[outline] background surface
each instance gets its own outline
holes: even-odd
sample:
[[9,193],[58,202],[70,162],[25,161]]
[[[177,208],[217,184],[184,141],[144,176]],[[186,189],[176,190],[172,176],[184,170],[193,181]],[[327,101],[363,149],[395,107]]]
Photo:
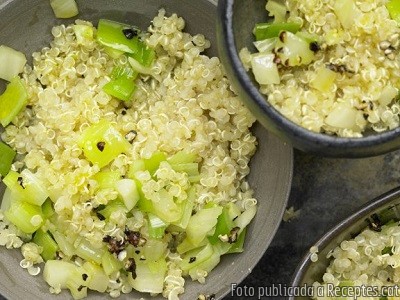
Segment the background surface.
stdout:
[[299,217],[289,222],[282,222],[275,237],[270,246],[257,266],[252,272],[239,286],[242,292],[251,287],[255,289],[255,297],[238,296],[232,293],[224,299],[257,299],[257,292],[259,288],[271,287],[278,284],[289,285],[297,265],[309,249],[323,234],[366,202],[400,185],[400,151],[393,152],[385,155],[364,159],[333,159],[317,157],[295,150],[294,155],[294,170],[293,183],[289,200],[289,207],[293,205],[296,210],[301,209]]

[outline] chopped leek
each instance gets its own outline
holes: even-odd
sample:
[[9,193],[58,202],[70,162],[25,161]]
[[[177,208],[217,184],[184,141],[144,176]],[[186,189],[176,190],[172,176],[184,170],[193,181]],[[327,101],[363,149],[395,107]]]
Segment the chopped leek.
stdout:
[[185,238],[177,247],[177,251],[179,254],[183,254],[187,252],[209,244],[208,240],[206,238],[197,245],[195,245],[187,238]]
[[239,235],[239,236],[235,243],[232,244],[230,248],[227,252],[227,254],[236,253],[240,253],[244,251],[244,245],[247,229],[247,227],[243,229],[243,230]]
[[16,153],[14,150],[4,143],[0,141],[0,175],[4,177],[5,176],[7,175],[11,168],[12,163],[16,155]]
[[158,169],[161,162],[166,160],[166,156],[164,153],[160,152],[156,152],[148,159],[144,159],[145,169],[149,171],[152,176],[157,170]]
[[90,262],[94,262],[98,264],[101,264],[104,251],[105,250],[101,248],[99,249],[94,248],[87,240],[83,239],[78,245],[76,248],[76,254],[80,257]]
[[72,257],[75,253],[75,249],[70,241],[68,241],[67,237],[61,233],[56,230],[50,230],[50,231],[60,250],[64,255],[68,257]]
[[[144,261],[137,259],[136,262],[136,269],[135,271],[136,275],[134,279],[131,273],[128,278],[129,282],[134,289],[140,292],[151,293],[157,294],[162,293],[163,290],[165,274],[167,270],[167,265],[164,259],[159,260],[154,262]],[[149,268],[151,264],[152,268]]]
[[133,80],[126,77],[120,77],[120,78],[112,80],[104,85],[103,87],[103,91],[110,95],[120,100],[125,101],[129,101],[131,98],[136,88],[136,86]]
[[123,267],[123,263],[117,259],[114,255],[107,251],[104,251],[102,258],[102,262],[101,264],[104,270],[105,274],[109,276],[110,275],[117,272],[118,271]]
[[15,196],[8,187],[6,187],[2,200],[0,209],[4,212],[4,211],[8,210],[13,202],[18,201],[15,197]]
[[156,216],[150,213],[148,213],[148,225],[149,223],[148,232],[150,237],[154,239],[160,239],[164,237],[165,233],[165,229],[166,229],[168,224],[167,224],[162,220]]
[[122,56],[125,52],[119,50],[106,46],[102,45],[104,46],[104,50],[111,58],[116,59],[117,59]]
[[274,49],[278,39],[277,37],[273,37],[275,38],[271,38],[253,42],[254,46],[257,48],[258,52],[263,53],[272,53],[273,48]]
[[181,207],[177,205],[174,201],[173,197],[164,189],[162,189],[158,192],[159,196],[159,201],[152,201],[154,211],[152,212],[156,215],[166,223],[170,223],[178,221],[181,217],[182,216],[182,212]]
[[26,169],[19,173],[14,171],[10,171],[6,177],[2,180],[5,184],[12,192],[18,200],[27,202],[36,205],[41,206],[45,201],[48,198],[49,194],[46,188],[43,183],[39,181],[37,177],[27,169]]
[[52,202],[50,199],[48,199],[43,203],[42,208],[43,215],[45,219],[50,219],[55,213]]
[[310,86],[322,92],[327,92],[333,87],[335,80],[337,76],[337,73],[327,68],[323,67],[316,71],[315,77],[310,81]]
[[129,167],[128,173],[128,177],[132,179],[135,179],[135,173],[139,171],[144,171],[145,169],[145,164],[144,160],[143,160],[139,159],[141,160],[136,160],[132,162],[132,163]]
[[148,239],[146,243],[143,247],[143,253],[146,259],[153,261],[157,261],[165,257],[167,249],[168,244],[160,240],[152,239]]
[[193,187],[189,189],[187,199],[181,204],[182,206],[182,213],[181,217],[178,221],[171,223],[179,227],[184,230],[185,229],[186,229],[193,211],[196,194],[196,191],[194,187]]
[[268,0],[266,5],[265,7],[268,12],[269,12],[269,16],[273,16],[274,18],[274,23],[280,23],[285,21],[286,19],[287,10],[286,5],[278,1],[270,0]]
[[352,27],[354,23],[357,18],[361,13],[361,12],[358,8],[354,0],[336,0],[334,3],[334,12],[338,18],[343,27],[343,28],[348,29]]
[[126,207],[129,211],[132,210],[140,198],[140,195],[138,189],[134,180],[130,179],[122,179],[118,181],[117,181],[115,185],[116,189],[124,202],[124,203]]
[[240,228],[240,232],[242,232],[244,230],[254,217],[257,211],[257,206],[255,205],[250,207],[246,210],[234,220],[234,224],[235,226]]
[[5,91],[0,97],[0,122],[4,127],[11,123],[15,117],[22,109],[26,105],[28,98],[27,91],[25,85],[21,79],[17,76],[12,78]]
[[89,161],[102,167],[106,166],[120,154],[128,150],[130,146],[129,142],[126,141],[119,131],[115,129],[113,125],[107,120],[104,119],[99,122],[92,125],[84,131],[78,143],[83,150],[85,155]]
[[75,16],[79,13],[77,5],[75,1],[76,0],[50,0],[50,4],[56,17],[59,18],[71,18]]
[[75,275],[75,273],[79,268],[78,266],[71,262],[60,260],[48,260],[44,266],[43,275],[45,281],[52,287],[58,287],[64,290],[69,277]]
[[279,84],[281,79],[278,70],[278,68],[274,61],[276,56],[273,54],[265,54],[259,53],[252,56],[251,64],[254,76],[256,81],[260,84]]
[[26,57],[23,53],[6,46],[0,44],[0,78],[5,80],[10,81],[15,77],[22,72],[27,61]]
[[109,219],[112,213],[117,211],[121,211],[125,214],[128,210],[125,205],[125,204],[122,200],[118,199],[114,199],[116,200],[112,200],[101,210],[97,212],[104,217],[104,218]]
[[214,253],[212,244],[207,244],[204,246],[190,251],[186,253],[182,260],[179,264],[180,267],[183,271],[185,273],[191,269],[194,268],[211,257]]
[[397,22],[399,25],[400,23],[400,1],[398,0],[389,0],[386,6],[389,12],[391,18]]
[[72,26],[74,27],[73,28],[76,38],[78,44],[85,44],[86,42],[94,39],[94,34],[93,27],[89,26],[90,25],[77,24]]
[[41,207],[25,202],[16,201],[12,202],[8,210],[4,212],[6,218],[24,233],[33,233],[41,227],[43,223],[43,217]]
[[288,66],[294,66],[307,65],[313,61],[315,54],[311,49],[309,41],[305,39],[300,36],[289,31],[282,31],[280,34],[279,39],[276,45],[276,49],[280,49],[276,54],[279,59],[283,65]]
[[87,276],[86,281],[85,279],[85,284],[89,289],[94,290],[100,292],[105,292],[108,286],[109,278],[102,268],[99,266],[90,262],[84,262],[83,267]]
[[121,179],[121,175],[120,172],[116,171],[103,171],[96,173],[93,177],[93,179],[97,181],[98,187],[100,189],[105,189],[114,188],[117,181]]
[[339,128],[348,128],[350,129],[355,127],[357,118],[358,110],[350,105],[351,104],[343,103],[338,103],[331,111],[328,115],[325,120],[325,122],[327,125]]
[[129,79],[134,79],[137,77],[138,73],[133,70],[132,68],[128,67],[115,66],[112,71],[110,75],[112,79],[117,79],[123,77],[125,77]]
[[100,19],[98,24],[97,39],[100,43],[106,46],[123,52],[132,53],[136,53],[140,51],[142,46],[142,43],[137,35],[131,38],[127,37],[124,33],[124,30],[129,29],[127,30],[137,31],[130,25],[104,19]]
[[193,153],[187,152],[183,150],[182,150],[167,158],[167,160],[171,165],[175,164],[179,164],[192,163],[196,161],[197,157],[197,155]]
[[151,75],[152,73],[152,72],[151,68],[143,66],[141,63],[134,58],[132,57],[128,57],[128,61],[133,70],[134,70],[139,73],[144,74]]
[[224,207],[221,214],[218,217],[218,218],[214,234],[208,238],[211,244],[215,244],[220,241],[219,235],[227,235],[231,232],[229,231],[234,227],[234,223],[233,221],[230,217],[228,209]]
[[134,59],[136,61],[142,66],[146,68],[152,67],[151,66],[155,58],[155,51],[144,43],[143,42],[139,44],[139,48],[137,52],[130,54],[130,57]]
[[195,245],[200,244],[201,242],[207,235],[215,226],[217,222],[219,216],[222,212],[222,207],[218,206],[215,207],[202,209],[192,216],[189,221],[188,225],[186,229],[187,238]]
[[56,258],[56,252],[57,252],[59,248],[57,244],[51,236],[46,232],[41,229],[40,229],[35,232],[35,234],[33,240],[33,242],[42,247],[42,249],[43,249],[41,254],[42,258],[46,261],[51,260]]
[[258,41],[271,38],[278,37],[279,35],[282,31],[286,31],[294,33],[298,32],[300,29],[300,24],[292,22],[287,22],[289,23],[259,23],[255,25],[254,30],[253,32],[255,36],[257,41]]

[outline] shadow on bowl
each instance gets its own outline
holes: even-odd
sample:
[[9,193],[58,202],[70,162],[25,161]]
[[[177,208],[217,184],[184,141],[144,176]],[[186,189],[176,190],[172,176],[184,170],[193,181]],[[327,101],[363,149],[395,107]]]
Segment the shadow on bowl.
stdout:
[[[291,287],[302,287],[304,286],[311,287],[314,282],[321,282],[324,274],[330,262],[327,256],[329,252],[339,246],[341,242],[355,237],[362,231],[368,227],[386,223],[392,220],[400,220],[400,186],[374,199],[365,205],[360,209],[349,217],[342,221],[328,232],[313,245],[318,248],[318,261],[314,262],[311,261],[311,253],[307,253],[296,269],[291,283]],[[309,295],[296,295],[289,297],[289,300],[302,299],[310,299]]]
[[392,151],[400,147],[400,127],[381,133],[366,132],[363,138],[343,138],[310,131],[292,122],[279,113],[265,98],[259,91],[253,76],[245,70],[238,54],[244,46],[254,50],[252,33],[255,23],[264,22],[266,17],[265,1],[251,0],[247,1],[221,0],[218,3],[218,14],[217,33],[219,53],[229,78],[243,101],[263,126],[282,139],[291,143],[295,148],[318,155],[330,157],[344,157],[351,158],[375,156]]

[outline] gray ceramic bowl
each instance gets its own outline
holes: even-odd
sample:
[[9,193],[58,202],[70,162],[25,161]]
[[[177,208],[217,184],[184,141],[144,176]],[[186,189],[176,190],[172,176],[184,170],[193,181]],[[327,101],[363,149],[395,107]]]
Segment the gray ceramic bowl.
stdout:
[[294,147],[304,151],[325,156],[338,157],[367,157],[381,154],[400,148],[400,128],[382,133],[368,133],[362,138],[341,138],[312,132],[303,128],[288,120],[267,102],[265,98],[258,90],[258,86],[255,82],[253,76],[246,72],[238,56],[238,51],[244,47],[254,50],[252,30],[256,22],[265,22],[266,15],[265,6],[265,1],[253,0],[242,1],[236,0],[219,0],[218,5],[218,46],[221,58],[228,74],[242,99],[257,118],[266,128],[281,138],[292,143]]
[[[224,257],[219,265],[209,276],[205,285],[201,285],[187,280],[185,293],[181,299],[196,299],[200,293],[216,295],[216,299],[220,299],[229,292],[231,283],[238,283],[248,275],[261,257],[271,241],[280,222],[287,200],[291,184],[292,168],[292,148],[269,134],[260,126],[255,126],[254,131],[259,141],[259,149],[252,161],[252,169],[249,180],[255,191],[255,195],[259,200],[259,211],[249,230],[246,243],[246,251],[241,254]],[[80,14],[77,18],[89,20],[97,24],[98,18],[108,18],[113,20],[135,24],[145,29],[161,7],[165,8],[169,14],[176,13],[184,17],[187,22],[186,30],[192,33],[202,33],[212,41],[213,47],[207,54],[216,55],[215,38],[216,2],[204,0],[200,1],[186,0],[77,0]],[[4,44],[24,52],[29,57],[33,51],[39,50],[50,42],[51,38],[50,30],[52,26],[62,23],[69,23],[74,20],[59,20],[55,19],[48,0],[0,0],[0,44]],[[70,299],[69,294],[65,292],[56,297],[49,294],[47,285],[41,276],[33,277],[19,267],[21,256],[19,251],[11,251],[0,247],[0,294],[9,299]],[[137,299],[141,297],[155,299],[162,299],[132,293],[119,299]],[[90,293],[90,299],[98,298],[105,299],[110,298],[94,293]],[[4,191],[4,186],[0,185],[0,198]],[[4,82],[0,89],[4,91]]]
[[[330,262],[326,257],[329,251],[337,247],[343,241],[351,238],[357,235],[364,229],[368,227],[371,222],[379,222],[383,224],[393,219],[400,220],[399,208],[400,202],[400,187],[388,192],[372,200],[356,212],[333,228],[314,244],[319,249],[317,262],[312,262],[310,258],[311,254],[307,253],[298,266],[294,274],[292,281],[291,286],[296,287],[300,287],[306,285],[311,286],[313,282],[317,281],[321,282],[324,273]],[[290,300],[299,299],[310,299],[305,297],[294,297],[289,297]]]

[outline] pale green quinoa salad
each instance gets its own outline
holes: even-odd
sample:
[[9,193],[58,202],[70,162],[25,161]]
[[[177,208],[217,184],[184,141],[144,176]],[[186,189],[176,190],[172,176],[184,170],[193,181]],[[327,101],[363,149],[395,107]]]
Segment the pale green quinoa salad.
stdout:
[[[96,291],[115,297],[133,290],[153,295],[161,294],[167,299],[177,299],[184,293],[186,280],[196,280],[203,284],[223,255],[244,251],[246,228],[255,215],[257,202],[246,179],[249,172],[249,162],[256,149],[257,142],[250,129],[255,119],[243,105],[233,91],[218,58],[201,54],[211,45],[202,34],[192,35],[184,31],[185,21],[175,14],[169,16],[161,9],[145,33],[133,26],[102,19],[94,26],[90,22],[78,20],[73,24],[56,26],[51,31],[53,38],[49,46],[33,54],[32,66],[25,65],[20,75],[12,78],[0,100],[0,120],[5,128],[0,141],[2,181],[6,186],[0,213],[0,244],[8,248],[20,248],[23,257],[19,265],[32,275],[44,276],[51,293],[57,294],[67,288],[75,299],[83,298]],[[9,96],[19,99],[20,110],[9,106]],[[19,55],[7,58],[24,62]]]
[[254,29],[255,41],[255,51],[245,48],[240,51],[240,57],[246,69],[251,70],[259,86],[259,90],[278,111],[293,122],[309,130],[344,137],[361,137],[367,132],[381,132],[399,127],[400,106],[399,102],[400,72],[399,38],[400,34],[400,3],[396,0],[365,0],[361,1],[349,0],[267,0],[266,5],[265,23],[257,23]]

